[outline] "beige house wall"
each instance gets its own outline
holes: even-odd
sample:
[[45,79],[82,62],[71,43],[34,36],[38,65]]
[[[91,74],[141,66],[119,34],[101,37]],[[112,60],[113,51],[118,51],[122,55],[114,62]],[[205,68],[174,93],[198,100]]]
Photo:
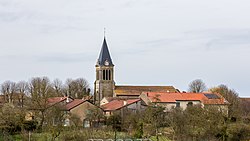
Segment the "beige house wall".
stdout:
[[141,101],[138,101],[138,102],[131,104],[122,108],[118,110],[110,111],[105,111],[105,116],[107,116],[107,117],[112,115],[115,114],[121,114],[119,115],[123,116],[123,113],[128,111],[132,112],[136,112],[144,109],[146,107],[141,105]]
[[100,105],[103,105],[109,103],[109,102],[105,96],[100,102]]
[[[81,121],[81,122],[85,121],[83,120],[86,119],[87,113],[88,115],[89,110],[93,109],[93,110],[97,108],[99,109],[98,107],[94,105],[87,101],[77,106],[70,110],[70,113],[78,117]],[[102,112],[101,108],[100,111]]]
[[176,106],[176,103],[166,103],[160,102],[162,103],[156,103],[156,104],[165,108],[165,111],[169,111],[170,110]]
[[180,106],[184,111],[186,109],[189,102],[192,102],[194,106],[195,105],[201,104],[201,102],[199,101],[178,101],[176,102],[180,102]]

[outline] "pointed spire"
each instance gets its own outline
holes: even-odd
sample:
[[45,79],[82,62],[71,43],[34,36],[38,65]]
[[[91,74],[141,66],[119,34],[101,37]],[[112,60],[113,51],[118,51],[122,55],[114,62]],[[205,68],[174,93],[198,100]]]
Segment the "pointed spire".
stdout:
[[97,61],[98,65],[103,66],[114,66],[112,62],[112,61],[108,48],[106,41],[106,40],[105,36],[104,39],[101,50],[99,55],[98,62]]

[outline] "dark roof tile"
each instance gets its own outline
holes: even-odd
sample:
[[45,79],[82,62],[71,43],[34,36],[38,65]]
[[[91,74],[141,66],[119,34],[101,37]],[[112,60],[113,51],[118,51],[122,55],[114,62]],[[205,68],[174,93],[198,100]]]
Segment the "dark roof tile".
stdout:
[[[104,66],[114,66],[112,62],[112,61],[108,48],[105,37],[103,43],[101,50],[101,52],[100,52],[98,60],[97,65]],[[107,61],[108,63],[108,65],[104,63]]]

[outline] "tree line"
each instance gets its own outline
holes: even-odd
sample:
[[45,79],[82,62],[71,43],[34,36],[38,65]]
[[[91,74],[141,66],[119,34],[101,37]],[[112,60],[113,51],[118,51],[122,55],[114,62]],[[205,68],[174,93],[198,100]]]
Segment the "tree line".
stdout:
[[[8,134],[19,133],[23,131],[33,130],[42,131],[47,127],[52,127],[54,120],[56,119],[60,121],[58,125],[62,126],[63,124],[64,113],[60,111],[59,107],[48,108],[48,98],[53,97],[59,97],[66,96],[70,97],[74,99],[80,99],[91,96],[89,84],[84,78],[71,79],[67,79],[64,83],[60,80],[56,79],[52,81],[47,77],[35,77],[27,81],[18,81],[20,82],[7,81],[3,82],[0,87],[1,92],[0,111],[0,130],[3,135]],[[27,122],[25,119],[25,117],[29,111],[33,111],[31,116],[36,118]]]
[[[194,80],[189,85],[189,91],[196,93],[207,91],[221,94],[230,104],[228,114],[226,114],[214,106],[206,106],[203,108],[199,105],[188,106],[186,110],[179,108],[173,108],[168,112],[165,111],[164,107],[154,104],[147,106],[145,110],[133,112],[126,110],[122,117],[118,112],[109,117],[105,117],[103,113],[98,110],[90,111],[87,117],[93,123],[97,121],[103,123],[102,126],[98,126],[86,129],[81,128],[77,125],[79,118],[69,115],[70,120],[77,124],[70,127],[64,127],[65,119],[65,113],[61,112],[59,107],[48,108],[47,100],[49,97],[62,96],[69,96],[73,98],[83,98],[91,95],[88,82],[84,78],[68,79],[63,83],[59,78],[52,81],[46,77],[36,77],[31,79],[27,82],[23,81],[17,82],[6,81],[1,84],[1,92],[6,103],[0,107],[0,140],[11,140],[10,135],[15,134],[23,135],[22,140],[27,140],[28,131],[40,133],[44,136],[48,134],[52,137],[48,140],[87,140],[91,138],[113,139],[118,138],[152,138],[158,141],[168,140],[187,141],[211,140],[218,141],[248,140],[250,136],[250,103],[245,101],[241,101],[238,93],[225,85],[221,85],[207,89],[205,83],[201,80]],[[25,121],[25,114],[32,109],[36,109],[35,115],[35,119],[29,122]],[[19,94],[19,99],[15,102],[14,95]],[[57,126],[53,125],[56,118]]]

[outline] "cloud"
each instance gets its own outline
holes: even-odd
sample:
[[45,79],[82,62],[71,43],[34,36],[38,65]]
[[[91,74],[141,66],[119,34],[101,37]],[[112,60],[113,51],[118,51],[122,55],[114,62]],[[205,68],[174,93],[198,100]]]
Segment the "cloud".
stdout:
[[66,15],[54,12],[53,13],[53,8],[55,8],[55,12],[57,8],[58,7],[54,7],[48,11],[42,10],[41,11],[42,8],[37,9],[30,7],[27,3],[23,2],[22,3],[13,0],[11,1],[3,0],[5,1],[0,2],[0,24],[3,23],[12,23],[16,25],[21,25],[35,28],[39,29],[41,33],[45,33],[58,32],[70,30],[87,30],[83,28],[82,28],[85,18],[74,15]]
[[243,45],[245,47],[249,48],[250,42],[250,32],[247,33],[246,31],[249,31],[249,29],[245,31],[234,31],[229,34],[225,35],[216,35],[206,43],[206,48],[209,49],[224,48],[228,48],[233,47],[233,48],[237,47],[238,48]]
[[88,58],[93,58],[97,57],[92,54],[82,53],[74,53],[70,54],[64,53],[54,53],[54,54],[36,55],[19,54],[13,55],[1,55],[0,58],[2,61],[6,60],[14,62],[25,62],[30,61],[28,62],[45,63],[70,63],[87,62],[91,60]]
[[186,37],[181,39],[178,41],[192,40],[194,45],[195,43],[196,42],[200,41],[202,42],[200,47],[198,48],[202,48],[206,50],[210,50],[227,49],[233,49],[245,46],[243,47],[249,48],[250,42],[250,28],[233,28],[235,29],[229,28],[230,29],[223,28],[217,29],[219,28],[215,29],[205,29],[198,31],[192,31],[184,32],[185,36],[183,37]]
[[89,61],[90,59],[88,58],[93,58],[94,56],[89,54],[83,53],[79,53],[75,54],[53,54],[41,56],[35,56],[31,57],[34,58],[37,62],[54,63],[75,63]]

